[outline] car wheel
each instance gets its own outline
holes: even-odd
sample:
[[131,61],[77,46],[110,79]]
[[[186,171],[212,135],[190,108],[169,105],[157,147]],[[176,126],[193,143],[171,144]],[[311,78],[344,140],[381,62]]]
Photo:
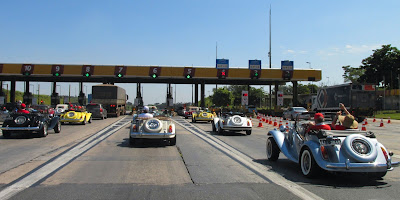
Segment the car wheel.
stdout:
[[62,122],[61,121],[61,125],[64,125],[66,123]]
[[252,131],[250,130],[246,130],[246,135],[251,135]]
[[195,124],[196,122],[196,120],[194,116],[192,120]]
[[92,117],[90,117],[88,123],[92,123]]
[[80,123],[83,125],[87,124],[86,123],[86,118],[84,118],[84,120]]
[[369,139],[364,136],[357,134],[353,134],[355,135],[351,135],[347,136],[343,142],[342,146],[345,150],[348,155],[359,162],[371,162],[375,160],[377,156],[377,147],[372,144],[369,140]]
[[292,114],[291,116],[291,120],[294,121],[294,118]]
[[218,127],[218,134],[223,135],[223,129],[220,127]]
[[175,137],[170,139],[169,140],[169,145],[171,146],[175,146],[176,144],[176,134]]
[[3,130],[2,133],[4,138],[10,138],[11,137],[11,133],[8,131]]
[[54,132],[56,133],[60,133],[61,129],[61,123],[59,122],[57,122],[57,124],[54,128]]
[[212,129],[213,132],[216,132],[216,128],[214,123],[215,122],[211,121]]
[[159,133],[162,129],[163,124],[162,123],[159,119],[153,118],[151,119],[149,119],[144,122],[144,126],[143,127],[144,131],[146,131],[148,133]]
[[185,115],[185,119],[188,119],[187,115],[186,117]]
[[101,120],[104,120],[105,119],[104,115],[102,115]]
[[269,139],[268,137],[266,148],[267,156],[268,160],[272,161],[276,161],[279,157],[280,150],[275,141],[274,138],[270,137]]
[[42,137],[46,137],[48,134],[48,129],[47,131],[48,125],[45,123],[44,123],[41,130],[39,132],[39,136]]
[[303,174],[305,176],[308,178],[312,178],[319,174],[319,173],[321,170],[321,169],[315,161],[311,152],[309,149],[310,148],[306,148],[302,151],[300,161],[300,167]]

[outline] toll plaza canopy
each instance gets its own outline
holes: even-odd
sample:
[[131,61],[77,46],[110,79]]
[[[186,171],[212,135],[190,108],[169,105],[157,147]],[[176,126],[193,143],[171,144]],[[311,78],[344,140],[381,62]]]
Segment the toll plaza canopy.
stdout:
[[202,82],[206,84],[230,84],[267,85],[295,81],[321,81],[321,70],[315,69],[294,69],[296,70],[266,69],[256,70],[245,68],[240,68],[218,69],[211,67],[187,67],[165,66],[124,66],[120,65],[116,66],[106,65],[70,65],[48,64],[0,64],[0,81],[32,81],[55,82],[104,82],[127,83],[131,82],[152,83],[164,83],[187,84]]

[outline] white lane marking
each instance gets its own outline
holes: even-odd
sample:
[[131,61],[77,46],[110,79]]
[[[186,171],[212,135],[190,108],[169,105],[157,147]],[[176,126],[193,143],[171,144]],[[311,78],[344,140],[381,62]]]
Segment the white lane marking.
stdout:
[[[252,158],[231,147],[217,138],[213,136],[211,136],[201,129],[187,122],[184,125],[174,120],[173,121],[193,134],[206,141],[212,145],[220,150],[236,159],[243,164],[260,174],[264,176],[274,183],[281,186],[291,192],[295,195],[302,199],[309,200],[320,199],[324,199],[309,191],[297,184],[284,178],[276,172],[271,171],[263,165],[253,162]],[[189,127],[194,127],[203,134],[198,133]],[[186,126],[187,123],[191,126]]]
[[[53,161],[45,165],[41,168],[29,175],[15,183],[5,188],[4,190],[0,191],[0,199],[5,200],[10,198],[21,191],[32,186],[34,184],[72,160],[74,159],[87,150],[94,146],[100,141],[111,135],[123,127],[127,125],[130,121],[127,122],[122,125],[118,125],[118,127],[114,128],[115,125],[119,123],[127,117],[115,122],[108,127],[93,135],[82,142],[77,146],[62,155]],[[103,135],[106,131],[110,131]],[[98,136],[102,135],[101,137]]]

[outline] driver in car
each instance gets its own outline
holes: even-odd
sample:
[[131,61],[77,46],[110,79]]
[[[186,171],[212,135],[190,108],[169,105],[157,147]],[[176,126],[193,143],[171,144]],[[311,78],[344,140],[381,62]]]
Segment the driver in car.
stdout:
[[331,128],[328,124],[324,124],[324,117],[322,113],[316,113],[314,116],[314,118],[315,124],[311,123],[310,124],[309,128],[307,129],[306,133],[309,133],[311,129],[312,130],[318,130],[322,129],[327,130],[331,130]]
[[153,118],[153,115],[149,113],[149,108],[148,106],[144,106],[143,108],[143,112],[137,116],[140,118]]
[[25,109],[26,107],[27,106],[23,103],[21,103],[20,107],[17,112],[18,113],[22,113],[27,114],[31,113],[29,111]]

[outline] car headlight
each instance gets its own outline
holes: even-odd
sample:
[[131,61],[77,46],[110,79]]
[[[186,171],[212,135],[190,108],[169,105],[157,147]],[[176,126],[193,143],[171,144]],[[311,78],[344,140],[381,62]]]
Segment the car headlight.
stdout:
[[73,112],[69,112],[68,115],[68,117],[74,117],[75,113]]

